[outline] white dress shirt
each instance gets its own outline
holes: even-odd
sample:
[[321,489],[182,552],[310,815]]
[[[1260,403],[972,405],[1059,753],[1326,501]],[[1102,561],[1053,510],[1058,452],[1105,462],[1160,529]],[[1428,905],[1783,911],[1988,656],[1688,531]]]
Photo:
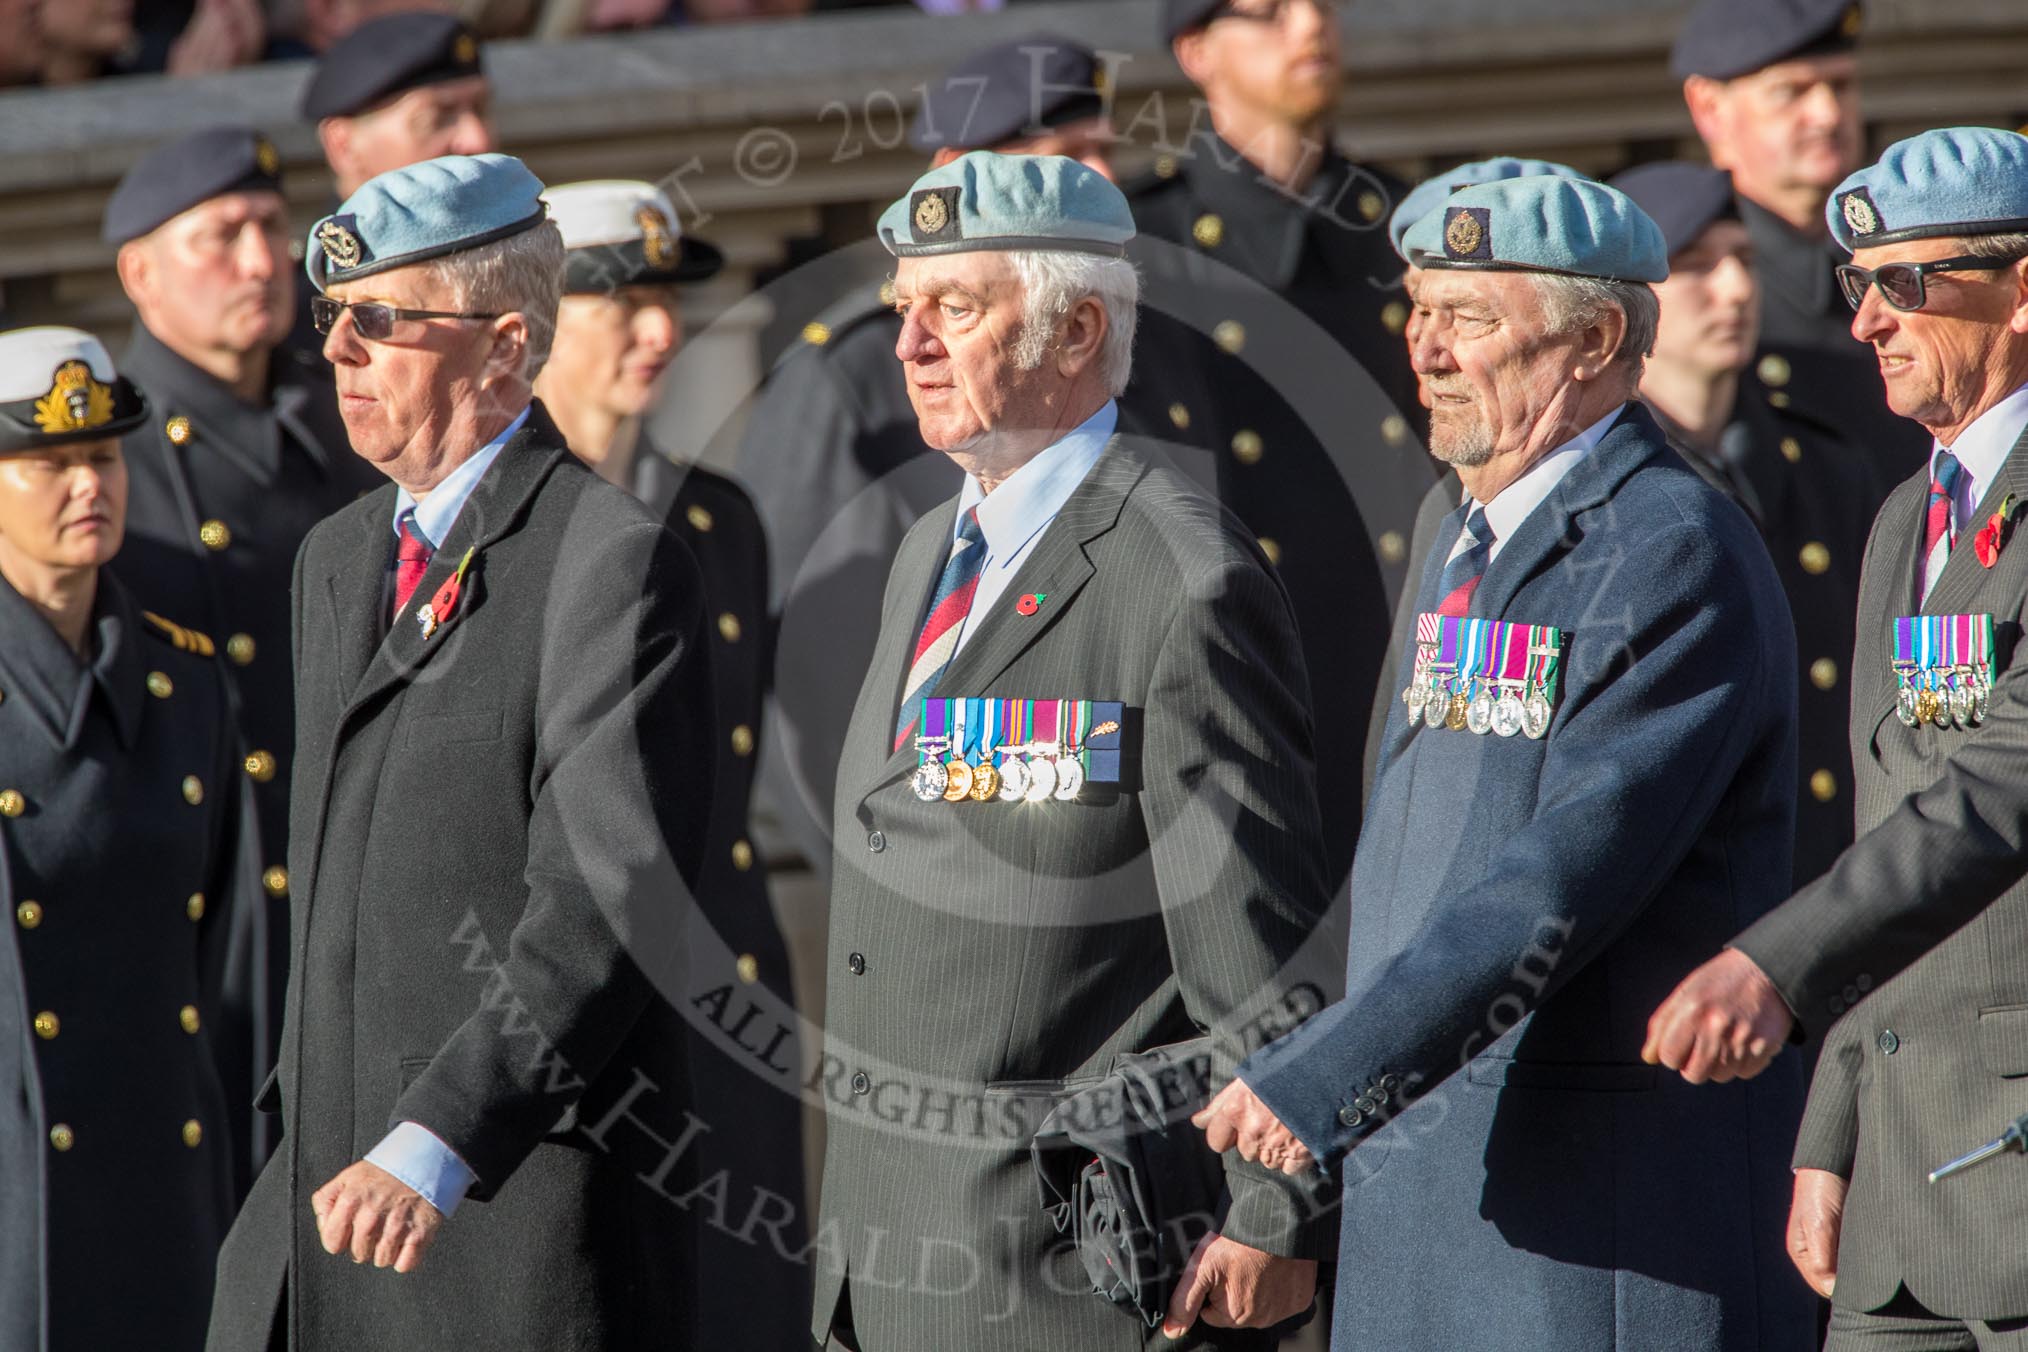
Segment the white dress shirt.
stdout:
[[1929,467],[1933,481],[1936,454],[1947,450],[1958,459],[1962,470],[1955,486],[1953,508],[1954,527],[1959,536],[1968,528],[1981,500],[2028,423],[2028,385],[2023,386],[1989,409],[1962,432],[1953,446],[1945,447],[1934,439]]
[[[1488,569],[1511,537],[1585,455],[1595,448],[1626,409],[1623,404],[1535,463],[1521,477],[1497,494],[1491,502],[1479,504],[1467,493],[1463,499],[1465,506],[1483,506],[1488,524],[1495,536],[1487,561]],[[1470,546],[1469,532],[1462,531],[1446,561]]]

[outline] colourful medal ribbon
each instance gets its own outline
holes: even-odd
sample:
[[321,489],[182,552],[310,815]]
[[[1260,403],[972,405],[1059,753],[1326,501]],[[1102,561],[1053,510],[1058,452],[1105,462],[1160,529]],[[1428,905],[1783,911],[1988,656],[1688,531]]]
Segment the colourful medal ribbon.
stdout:
[[949,701],[942,699],[923,699],[921,703],[920,721],[924,734],[918,745],[918,765],[924,764],[937,753],[931,749],[940,742],[948,746],[948,717]]
[[969,719],[969,701],[956,699],[948,701],[951,720],[951,741],[944,754],[953,759],[962,759],[964,743]]
[[1034,702],[1033,741],[1051,744],[1056,741],[1061,701],[1039,700]]
[[1077,700],[1068,702],[1068,717],[1066,727],[1066,755],[1077,758],[1082,766],[1084,761],[1083,748],[1094,722],[1092,714],[1092,702],[1087,700]]
[[1536,631],[1533,627],[1517,624],[1504,625],[1498,663],[1494,674],[1503,688],[1520,688],[1525,682],[1529,673],[1531,641]]
[[1529,681],[1553,707],[1557,701],[1562,645],[1561,629],[1549,626],[1531,626],[1528,631],[1528,646],[1530,658],[1528,668]]
[[983,731],[985,701],[976,697],[962,701],[964,708],[964,719],[961,736],[960,755],[967,763],[971,763],[979,747]]
[[1486,653],[1489,621],[1476,618],[1462,617],[1462,657],[1460,673],[1470,679],[1465,691],[1468,696],[1476,693]]

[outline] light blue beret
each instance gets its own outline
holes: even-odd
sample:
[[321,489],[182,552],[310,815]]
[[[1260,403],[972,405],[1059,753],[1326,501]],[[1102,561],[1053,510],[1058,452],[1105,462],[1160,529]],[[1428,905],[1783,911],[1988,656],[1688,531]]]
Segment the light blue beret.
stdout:
[[1062,156],[1007,155],[975,150],[921,176],[908,192],[882,212],[877,227],[881,241],[891,254],[902,257],[982,250],[1058,250],[1120,257],[1136,229],[1125,197],[1111,181],[1082,163]]
[[1835,241],[1848,251],[1930,237],[2028,232],[2028,138],[2015,132],[1975,127],[1936,129],[1896,142],[1873,164],[1850,175],[1832,194],[1826,206],[1826,219]]
[[382,173],[361,186],[334,213],[319,220],[310,230],[305,255],[305,273],[320,293],[326,287],[486,244],[533,228],[546,218],[542,183],[515,157],[491,153],[474,156],[448,155]]
[[1576,178],[1588,177],[1558,162],[1510,157],[1497,157],[1463,164],[1419,183],[1401,201],[1390,218],[1389,233],[1396,252],[1405,258],[1402,240],[1412,225],[1435,208],[1442,199],[1459,190],[1479,184],[1518,177],[1546,175]]
[[1411,227],[1403,242],[1409,262],[1422,268],[1538,271],[1608,280],[1658,282],[1668,276],[1668,254],[1659,226],[1624,193],[1587,179],[1542,175],[1485,183],[1455,192]]

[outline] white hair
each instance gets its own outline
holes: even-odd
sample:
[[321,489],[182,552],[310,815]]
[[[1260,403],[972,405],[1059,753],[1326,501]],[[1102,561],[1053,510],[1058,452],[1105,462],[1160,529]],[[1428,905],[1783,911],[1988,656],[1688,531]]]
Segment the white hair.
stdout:
[[495,314],[517,312],[523,315],[529,328],[521,376],[532,384],[549,358],[562,293],[566,251],[556,224],[546,221],[532,229],[436,260],[435,268],[452,293],[450,308],[465,312]]
[[1999,234],[1973,235],[1965,237],[1964,250],[1967,255],[1988,260],[2010,260],[2028,256],[2028,233],[2005,233]]
[[1125,391],[1131,372],[1133,341],[1137,325],[1140,279],[1132,263],[1127,259],[1060,250],[1010,251],[1009,258],[1024,288],[1023,325],[1013,356],[1023,370],[1036,369],[1052,346],[1058,326],[1081,300],[1094,296],[1105,310],[1108,324],[1098,356],[1098,374],[1110,397],[1117,398]]
[[1587,329],[1600,322],[1608,310],[1616,310],[1624,317],[1626,332],[1612,365],[1625,371],[1631,384],[1638,384],[1656,340],[1659,318],[1659,299],[1649,284],[1547,274],[1533,275],[1544,310],[1547,334],[1562,335]]

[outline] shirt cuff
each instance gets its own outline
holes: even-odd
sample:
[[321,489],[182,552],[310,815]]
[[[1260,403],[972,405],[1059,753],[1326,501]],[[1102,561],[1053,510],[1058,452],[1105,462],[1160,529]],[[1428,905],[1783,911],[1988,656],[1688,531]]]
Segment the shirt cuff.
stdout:
[[389,1173],[419,1194],[447,1218],[452,1215],[477,1176],[455,1152],[425,1127],[411,1121],[402,1121],[365,1156],[366,1160]]

